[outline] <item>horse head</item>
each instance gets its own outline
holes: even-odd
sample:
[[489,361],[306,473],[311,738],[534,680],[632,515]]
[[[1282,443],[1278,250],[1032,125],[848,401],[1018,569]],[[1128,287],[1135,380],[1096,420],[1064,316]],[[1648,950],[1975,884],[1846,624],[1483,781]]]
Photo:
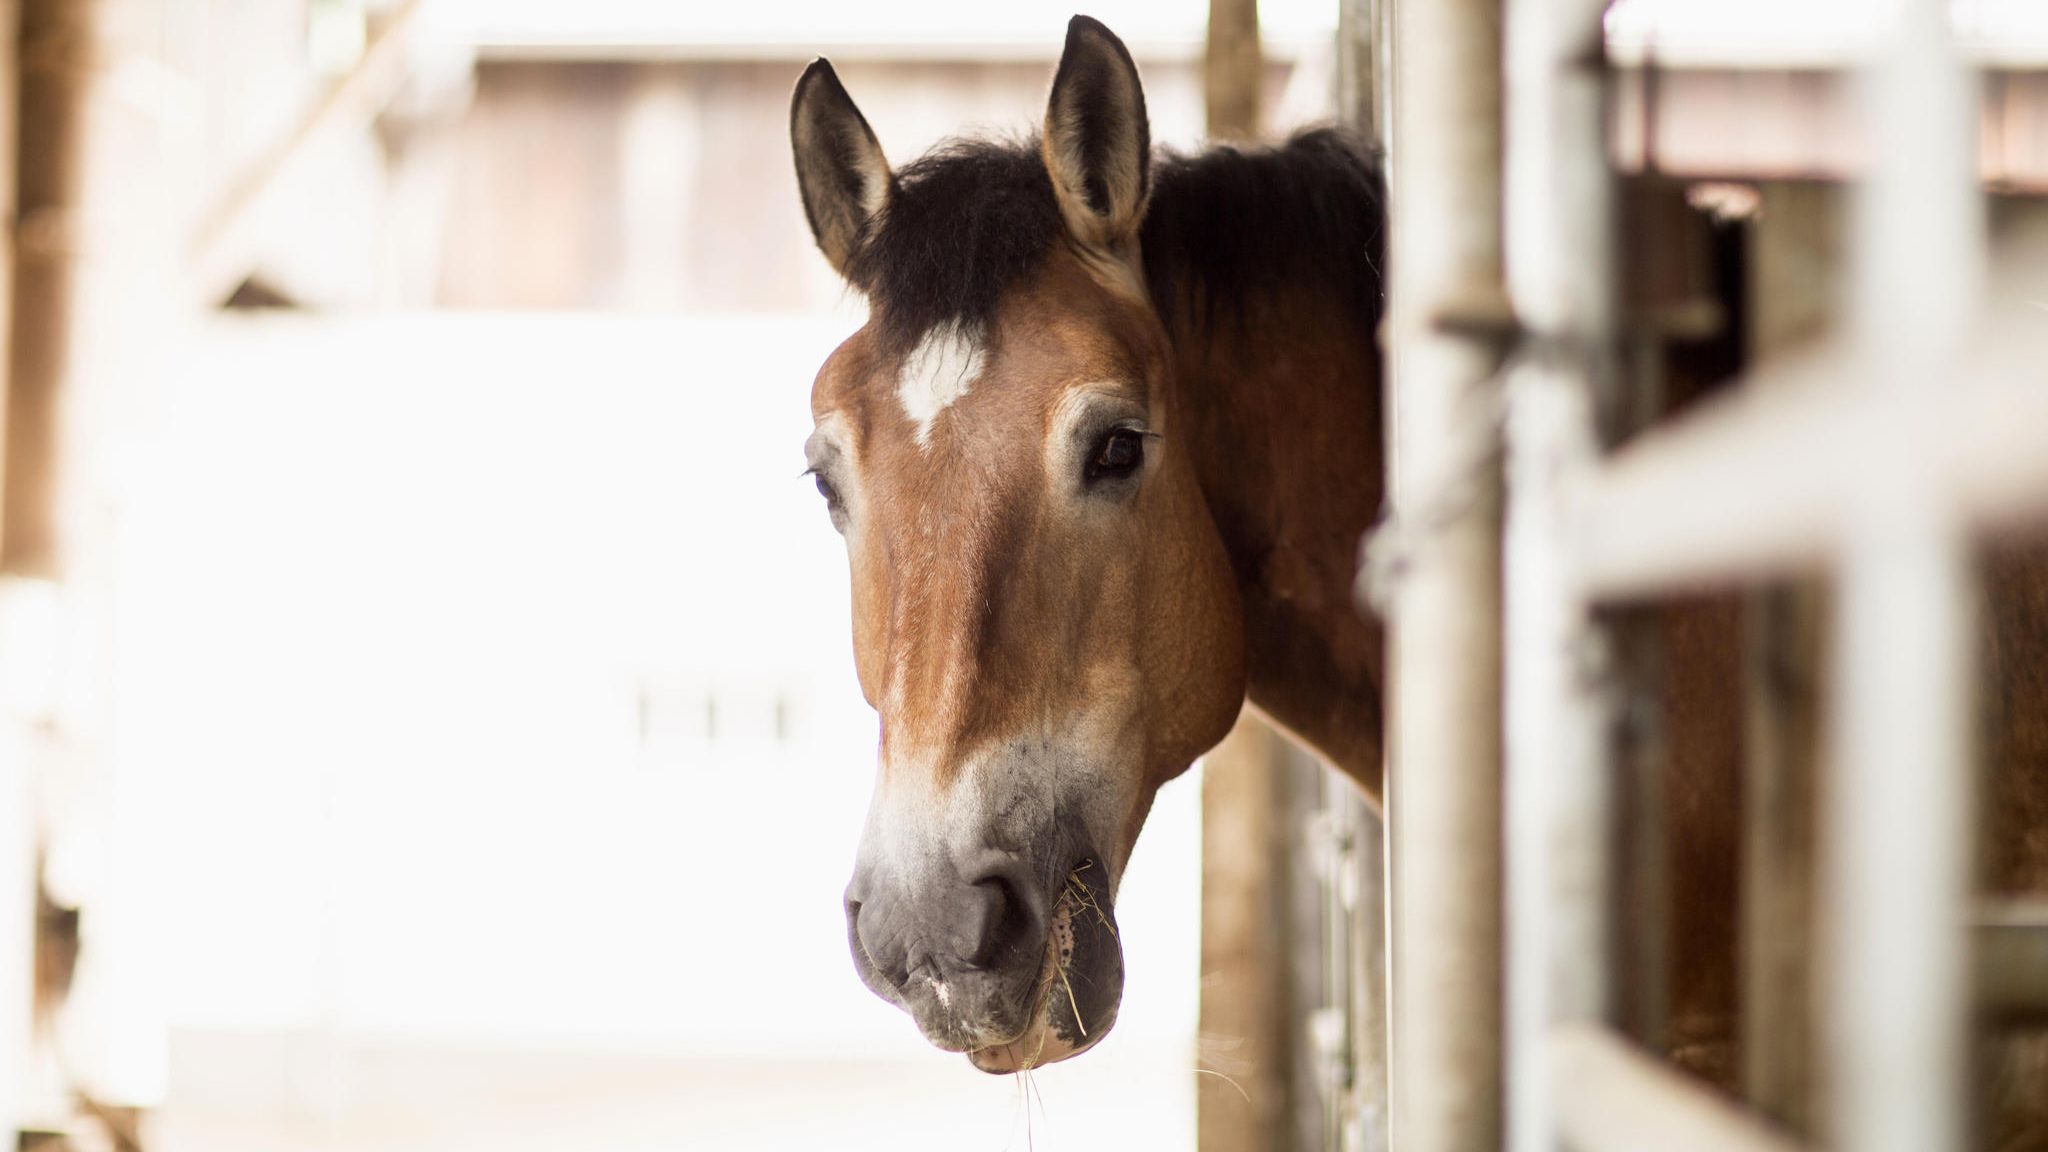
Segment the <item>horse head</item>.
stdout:
[[794,92],[791,132],[804,207],[822,253],[869,305],[869,320],[829,357],[815,380],[807,461],[849,556],[859,685],[882,721],[877,779],[845,905],[850,946],[864,982],[912,1015],[929,1041],[995,1073],[1056,1061],[1091,1047],[1114,1023],[1123,987],[1114,893],[1157,789],[1227,733],[1245,697],[1243,635],[1234,573],[1176,426],[1177,399],[1169,337],[1148,296],[1138,243],[1151,180],[1149,128],[1138,73],[1124,45],[1097,21],[1074,18],[1039,137],[1027,143],[953,142],[896,172],[828,62],[813,63]]

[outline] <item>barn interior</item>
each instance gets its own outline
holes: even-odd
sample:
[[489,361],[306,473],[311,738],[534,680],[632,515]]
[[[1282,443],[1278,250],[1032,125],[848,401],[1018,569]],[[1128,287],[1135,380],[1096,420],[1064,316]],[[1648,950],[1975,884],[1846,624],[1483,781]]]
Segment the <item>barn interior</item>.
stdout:
[[[1551,1147],[1553,1122],[1579,1147],[1795,1148],[1829,1138],[1825,887],[1816,887],[1840,587],[1794,539],[1820,512],[1744,536],[1735,517],[1778,497],[1759,468],[1832,467],[1827,423],[1804,444],[1696,437],[1692,470],[1641,468],[1604,511],[1631,526],[1587,615],[1614,673],[1602,843],[1602,1020],[1678,1070],[1573,1063],[1621,1102],[1594,1117],[1522,1102],[1501,999],[1521,986],[1513,908],[1551,899],[1518,884],[1511,715],[1474,790],[1443,798],[1488,816],[1434,855],[1379,809],[1249,712],[1223,747],[1161,793],[1119,902],[1131,989],[1116,1032],[1084,1060],[991,1079],[928,1047],[848,967],[840,896],[873,773],[877,722],[855,687],[841,549],[801,474],[812,374],[865,313],[806,231],[787,145],[789,89],[810,58],[829,55],[897,161],[963,130],[1027,130],[1042,110],[1067,7],[791,0],[720,6],[641,0],[0,0],[0,279],[6,423],[0,523],[0,1133],[25,1151],[388,1152],[456,1148],[1001,1148],[1349,1152]],[[1858,323],[1859,187],[1886,144],[1864,132],[1866,64],[1888,25],[1861,2],[1559,1],[1598,34],[1576,66],[1598,97],[1591,142],[1614,235],[1615,378],[1592,417],[1604,455],[1782,385]],[[1125,37],[1143,74],[1154,140],[1182,150],[1340,120],[1388,151],[1399,181],[1401,109],[1430,99],[1393,61],[1403,37],[1493,28],[1520,0],[1103,0],[1090,10]],[[1971,75],[1987,267],[2043,320],[2003,353],[2027,400],[1958,416],[1951,455],[2004,462],[1994,430],[2047,412],[2048,258],[2035,260],[2048,192],[2048,20],[2033,0],[1964,0],[1944,7]],[[1977,1042],[2048,1020],[2048,912],[2006,899],[1973,927]],[[2039,468],[1983,466],[2000,533],[1970,538],[1969,586],[1986,597],[2048,563]],[[2048,753],[2028,682],[1992,640],[1965,653],[1989,710],[1970,763]],[[1725,875],[1739,951],[1686,976],[1694,924],[1671,918],[1674,873]],[[1546,338],[1536,312],[1498,283],[1422,325],[1492,351]],[[1480,938],[1429,942],[1395,911],[1474,894],[1511,905]],[[1672,979],[1721,981],[1741,1035],[1690,1035],[1670,1010]],[[1965,840],[1979,896],[2019,896],[2034,858],[1993,857]],[[1403,1018],[1480,1051],[1478,1074],[1428,1044],[1398,1073]],[[1687,783],[1732,767],[1743,811],[1702,814]],[[1641,1145],[1642,1126],[1707,1107],[1703,1142]],[[2048,829],[2048,816],[1985,785],[1980,819]],[[1680,829],[1721,818],[1740,853],[1695,860]],[[1689,714],[1704,679],[1746,686],[1740,716]],[[1457,954],[1435,992],[1388,978]],[[1673,673],[1659,654],[1689,644],[1712,654]],[[1399,616],[1397,592],[1365,586],[1360,601]],[[2014,625],[2048,634],[2048,603]]]

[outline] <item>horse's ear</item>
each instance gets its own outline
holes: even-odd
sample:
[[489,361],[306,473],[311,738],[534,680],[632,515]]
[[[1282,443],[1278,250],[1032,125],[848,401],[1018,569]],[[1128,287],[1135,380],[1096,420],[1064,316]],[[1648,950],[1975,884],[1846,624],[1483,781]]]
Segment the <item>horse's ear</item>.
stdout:
[[1125,45],[1101,22],[1078,14],[1071,20],[1063,53],[1053,84],[1043,134],[1044,157],[1067,227],[1076,239],[1088,245],[1118,248],[1136,236],[1149,191],[1150,136],[1142,88],[1136,67]]
[[800,193],[815,240],[833,268],[845,276],[864,229],[886,204],[893,176],[874,132],[853,102],[828,61],[821,58],[812,62],[798,81],[791,102],[791,136]]

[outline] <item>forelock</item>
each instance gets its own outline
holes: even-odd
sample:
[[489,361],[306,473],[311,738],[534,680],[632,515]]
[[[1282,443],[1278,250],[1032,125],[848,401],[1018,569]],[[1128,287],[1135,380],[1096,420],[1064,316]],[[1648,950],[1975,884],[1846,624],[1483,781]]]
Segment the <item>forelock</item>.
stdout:
[[884,346],[897,354],[915,346],[930,330],[948,324],[977,338],[985,338],[1004,292],[1038,268],[1064,225],[1036,140],[998,141],[956,139],[943,143],[899,171],[885,209],[869,226],[846,271],[851,282],[866,294]]

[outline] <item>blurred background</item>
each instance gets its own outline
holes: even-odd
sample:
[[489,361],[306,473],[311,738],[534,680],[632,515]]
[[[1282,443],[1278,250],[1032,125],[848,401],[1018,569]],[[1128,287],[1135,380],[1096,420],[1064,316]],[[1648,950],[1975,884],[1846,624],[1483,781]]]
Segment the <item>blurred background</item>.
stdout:
[[[14,201],[7,483],[0,636],[0,1120],[73,1148],[157,1148],[174,1152],[395,1152],[419,1149],[1193,1149],[1200,1091],[1239,1092],[1229,1042],[1201,1036],[1201,769],[1162,792],[1118,903],[1129,978],[1119,1027],[1088,1059],[1002,1080],[932,1050],[853,974],[839,906],[873,770],[875,726],[852,677],[843,551],[800,472],[812,373],[863,312],[813,249],[797,200],[786,137],[788,91],[809,58],[828,54],[897,163],[956,131],[1029,129],[1038,119],[1073,0],[750,0],[9,0],[0,3],[0,121],[20,125],[0,186]],[[1864,2],[1622,0],[1608,26],[1618,62],[1671,61],[1666,97],[1623,87],[1621,165],[1711,176],[1827,177],[1844,163],[1833,79],[1869,24]],[[1957,21],[1980,53],[2012,59],[1989,179],[2048,186],[2048,19],[2037,0],[1964,0]],[[1336,27],[1370,0],[1259,0],[1259,132],[1345,113]],[[1156,141],[1191,148],[1204,137],[1205,0],[1102,0],[1087,7],[1127,39],[1144,74]],[[1694,279],[1715,276],[1714,240],[1704,231]],[[1743,213],[1740,186],[1699,202]],[[1294,929],[1315,932],[1316,892]]]

